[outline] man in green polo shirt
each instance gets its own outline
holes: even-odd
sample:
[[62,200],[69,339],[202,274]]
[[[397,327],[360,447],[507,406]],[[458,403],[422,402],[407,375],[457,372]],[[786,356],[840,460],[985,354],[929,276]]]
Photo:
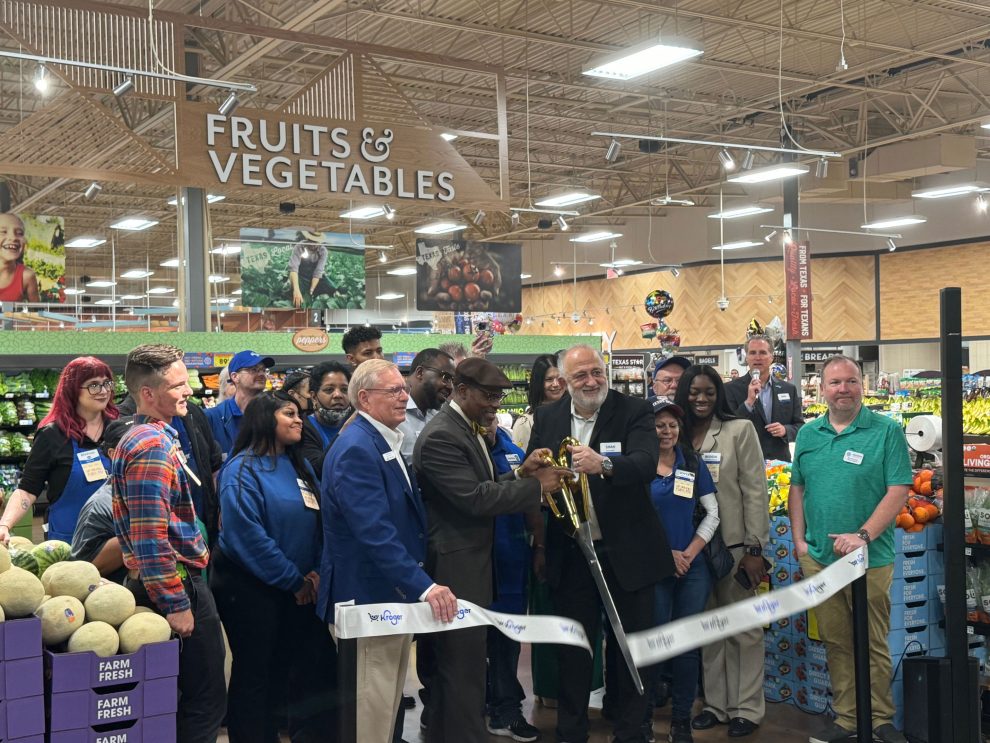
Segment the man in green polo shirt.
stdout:
[[[813,576],[840,557],[869,544],[867,570],[872,713],[875,739],[889,743],[903,743],[907,740],[891,723],[895,711],[890,686],[892,667],[887,641],[890,622],[890,593],[894,556],[893,522],[905,502],[912,476],[903,429],[893,420],[862,407],[862,374],[857,362],[846,356],[833,356],[823,366],[821,388],[829,413],[803,426],[798,433],[792,471],[789,506],[796,552],[806,578]],[[852,633],[851,588],[847,588],[815,609],[821,638],[825,643],[834,699],[835,721],[829,721],[821,732],[810,737],[810,743],[827,743],[856,740],[855,684]]]

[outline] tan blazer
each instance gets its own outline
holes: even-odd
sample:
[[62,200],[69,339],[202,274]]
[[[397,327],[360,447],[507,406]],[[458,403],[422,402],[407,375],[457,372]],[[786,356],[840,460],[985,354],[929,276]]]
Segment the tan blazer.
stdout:
[[[713,418],[701,449],[701,455],[711,452],[720,453],[719,476],[716,486],[721,530],[726,545],[746,544],[766,546],[769,539],[769,496],[766,484],[765,462],[757,433],[751,420],[740,419],[723,421]],[[737,558],[740,552],[733,550]]]

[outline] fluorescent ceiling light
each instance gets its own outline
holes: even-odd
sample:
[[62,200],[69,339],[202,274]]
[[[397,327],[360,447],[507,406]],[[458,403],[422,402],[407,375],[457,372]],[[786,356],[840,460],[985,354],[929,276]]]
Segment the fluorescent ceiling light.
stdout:
[[752,240],[742,240],[723,244],[719,246],[712,246],[712,250],[735,250],[758,246],[762,243]]
[[395,300],[400,299],[405,297],[405,294],[401,293],[392,292],[388,292],[383,294],[375,296],[377,300]]
[[64,294],[72,296],[73,295],[81,295],[85,293],[84,289],[70,287],[64,290]]
[[387,274],[395,276],[404,276],[415,275],[417,272],[417,268],[410,266],[408,267],[401,267],[392,269],[386,272]]
[[127,217],[109,226],[114,229],[133,231],[139,231],[147,229],[158,224],[158,221],[149,220],[142,217]]
[[623,233],[618,233],[602,231],[583,234],[570,239],[569,242],[585,243],[601,241],[621,237]]
[[876,221],[866,224],[861,225],[861,229],[885,229],[924,223],[928,220],[922,216],[913,215],[911,216],[896,217]]
[[229,297],[219,297],[213,299],[210,303],[217,305],[225,304],[229,305],[233,305],[236,301]]
[[520,275],[520,279],[523,280],[527,279],[532,278],[532,274],[522,273]]
[[535,205],[539,207],[562,207],[585,202],[601,198],[599,194],[593,194],[585,192],[571,192],[547,198],[537,202]]
[[239,244],[232,244],[230,245],[224,245],[210,250],[211,254],[215,254],[227,256],[230,255],[235,255],[241,253],[242,249]]
[[773,208],[750,205],[748,206],[740,207],[729,209],[716,213],[707,215],[710,219],[734,219],[773,211]]
[[951,186],[938,187],[923,189],[912,192],[912,198],[918,198],[931,199],[944,198],[975,193],[990,191],[988,184],[980,182]]
[[[226,195],[214,194],[207,194],[206,201],[211,204],[218,202],[226,199]],[[178,201],[177,197],[172,197],[166,202],[172,206],[177,206],[179,202]],[[184,198],[182,203],[185,203]]]
[[116,281],[106,280],[95,280],[87,283],[86,282],[86,286],[90,288],[105,288],[112,287],[116,285]]
[[989,121],[981,124],[981,128],[988,129],[990,129],[990,121]]
[[223,283],[229,281],[230,279],[229,277],[220,275],[209,275],[208,278],[209,283],[214,284]]
[[73,248],[92,248],[106,243],[106,239],[95,237],[77,237],[66,243],[66,247]]
[[662,40],[645,42],[602,60],[589,69],[582,71],[586,75],[616,80],[628,80],[679,62],[699,56],[704,52],[697,43],[676,37],[667,37]]
[[442,234],[466,229],[466,225],[449,222],[440,222],[422,226],[414,230],[418,234]]
[[147,292],[150,295],[160,295],[169,294],[175,291],[173,288],[169,287],[158,286],[149,288]]
[[385,214],[383,207],[377,206],[369,206],[350,210],[341,213],[339,217],[347,219],[357,219],[361,220],[374,218]]
[[136,294],[126,294],[119,297],[122,300],[135,300],[144,298],[144,295]]
[[446,141],[449,142],[454,140],[458,138],[457,134],[446,132],[444,132],[439,135]]
[[807,174],[810,170],[808,166],[798,163],[786,163],[741,172],[727,178],[728,182],[745,183],[759,183]]
[[239,288],[231,292],[232,296],[233,295],[239,296],[242,295],[242,289]]
[[651,205],[656,206],[694,206],[695,204],[691,199],[680,199],[667,196],[662,197],[651,200]]
[[120,299],[110,299],[101,299],[96,301],[95,304],[100,305],[115,305],[120,304]]
[[120,274],[120,278],[133,279],[139,279],[146,278],[154,274],[153,271],[141,269],[133,269]]
[[619,259],[611,262],[598,264],[599,266],[609,268],[618,268],[637,265],[641,265],[644,261],[631,259]]
[[166,260],[160,263],[160,266],[164,267],[173,268],[177,268],[180,262],[178,258],[174,258]]

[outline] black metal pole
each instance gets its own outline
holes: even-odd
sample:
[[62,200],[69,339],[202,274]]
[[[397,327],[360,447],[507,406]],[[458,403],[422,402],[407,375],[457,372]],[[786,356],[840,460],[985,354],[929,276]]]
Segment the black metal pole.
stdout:
[[357,743],[356,704],[357,658],[357,639],[341,639],[337,638],[337,681],[338,697],[337,720],[338,729],[337,734],[337,743]]
[[978,731],[970,730],[971,705],[976,704],[977,691],[971,688],[968,675],[968,651],[966,617],[966,572],[962,453],[963,442],[962,421],[962,350],[961,289],[956,287],[940,289],[942,398],[941,403],[944,508],[943,521],[945,576],[945,618],[946,650],[950,663],[953,706],[951,713],[953,742],[966,743],[976,740]]
[[852,582],[853,651],[856,694],[857,743],[871,743],[873,739],[872,726],[872,713],[869,646],[869,626],[867,577],[865,575]]

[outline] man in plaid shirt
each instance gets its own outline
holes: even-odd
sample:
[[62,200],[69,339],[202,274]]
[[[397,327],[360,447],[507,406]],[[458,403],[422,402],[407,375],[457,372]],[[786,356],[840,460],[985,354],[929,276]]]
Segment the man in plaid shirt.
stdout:
[[181,743],[215,743],[225,711],[224,648],[219,619],[212,595],[202,575],[210,554],[198,529],[189,483],[197,477],[189,467],[176,431],[167,423],[176,415],[185,417],[190,390],[182,349],[166,345],[141,345],[129,352],[125,367],[125,382],[137,408],[133,427],[120,441],[113,456],[112,473],[114,526],[121,545],[124,563],[129,572],[125,584],[135,595],[138,604],[158,610],[181,639],[179,682],[180,698],[177,717],[177,740]]

